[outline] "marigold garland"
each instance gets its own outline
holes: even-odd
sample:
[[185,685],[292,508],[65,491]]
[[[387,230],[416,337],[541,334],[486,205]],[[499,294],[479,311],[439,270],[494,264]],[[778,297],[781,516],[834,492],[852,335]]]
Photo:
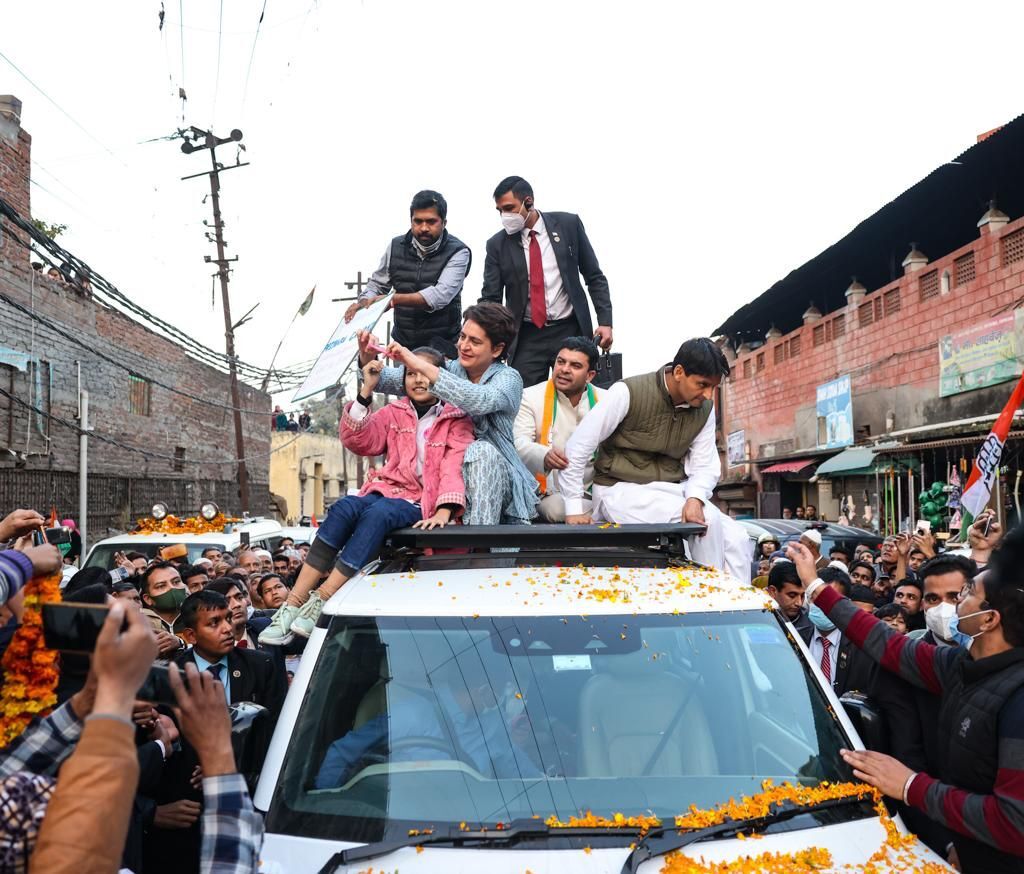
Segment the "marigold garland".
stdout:
[[0,697],[0,747],[4,746],[20,734],[36,715],[45,715],[56,703],[55,691],[59,677],[56,651],[45,648],[42,629],[42,604],[60,601],[61,573],[52,576],[29,581],[25,589],[22,623],[9,644],[2,660],[4,679]]
[[[675,817],[674,822],[676,829],[695,830],[734,820],[766,817],[776,808],[789,803],[801,806],[842,798],[871,798],[887,836],[882,845],[862,866],[844,865],[841,870],[866,874],[888,874],[893,871],[915,871],[924,874],[941,874],[946,868],[931,862],[922,862],[913,851],[918,841],[913,834],[901,835],[888,813],[877,789],[862,783],[824,783],[811,787],[786,783],[776,786],[771,780],[764,780],[760,793],[727,802],[706,810],[691,806],[688,812]],[[766,852],[725,862],[708,862],[677,852],[666,855],[661,874],[812,874],[833,868],[833,860],[830,851],[817,847],[811,847],[789,852]],[[642,834],[662,824],[655,816],[628,816],[616,812],[611,818],[588,813],[563,822],[552,816],[545,821],[550,828],[596,827],[601,828],[639,828]],[[745,841],[761,835],[737,833],[737,837]]]
[[222,513],[219,513],[210,520],[197,515],[183,518],[170,514],[160,520],[148,517],[137,520],[135,534],[193,534],[216,533],[222,532],[226,524],[240,522],[238,517],[229,517]]

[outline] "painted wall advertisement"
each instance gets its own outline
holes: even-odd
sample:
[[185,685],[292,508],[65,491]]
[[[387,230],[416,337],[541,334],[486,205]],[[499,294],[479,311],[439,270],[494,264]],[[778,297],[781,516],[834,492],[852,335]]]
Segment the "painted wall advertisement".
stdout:
[[993,385],[1018,378],[1024,369],[1021,359],[1024,355],[1024,311],[1016,310],[939,338],[939,396],[944,397]]
[[727,435],[727,462],[730,467],[741,465],[744,461],[746,455],[745,438],[745,430],[733,431]]
[[850,375],[845,375],[835,380],[818,386],[816,390],[816,415],[819,423],[818,436],[818,448],[839,448],[852,445],[854,441],[854,434]]

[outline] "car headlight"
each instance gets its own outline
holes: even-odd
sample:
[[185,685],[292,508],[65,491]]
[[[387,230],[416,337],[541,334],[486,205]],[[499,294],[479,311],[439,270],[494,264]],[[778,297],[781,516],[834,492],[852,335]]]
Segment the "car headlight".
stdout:
[[151,517],[158,521],[163,520],[169,513],[167,505],[162,502],[156,502],[151,509]]
[[203,503],[200,508],[200,516],[207,521],[211,521],[217,517],[220,512],[218,505],[211,501]]

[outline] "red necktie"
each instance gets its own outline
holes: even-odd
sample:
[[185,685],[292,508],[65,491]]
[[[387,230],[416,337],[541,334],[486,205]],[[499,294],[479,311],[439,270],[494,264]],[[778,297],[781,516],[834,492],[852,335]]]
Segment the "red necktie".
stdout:
[[241,648],[248,648],[249,645],[247,639],[244,638],[237,640],[236,647]]
[[547,319],[543,265],[539,243],[537,239],[538,232],[531,230],[529,251],[530,257],[529,283],[530,289],[530,311],[532,323],[539,329],[545,326]]
[[831,663],[829,655],[829,651],[831,644],[827,638],[821,636],[820,640],[822,647],[822,653],[820,665],[823,674],[826,680],[830,683],[832,682],[832,676]]

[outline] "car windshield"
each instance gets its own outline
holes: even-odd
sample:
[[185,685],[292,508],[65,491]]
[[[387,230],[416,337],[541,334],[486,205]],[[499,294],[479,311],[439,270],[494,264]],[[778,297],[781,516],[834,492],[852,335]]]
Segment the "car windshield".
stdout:
[[[143,555],[148,559],[156,558],[158,550],[162,547],[181,542],[168,538],[143,542],[107,543],[99,544],[92,550],[84,566],[111,569],[115,568],[114,554],[118,552],[137,552]],[[226,549],[225,545],[205,542],[188,544],[188,562],[192,563],[201,557],[203,551],[210,548],[216,548],[222,551]]]
[[546,617],[333,617],[286,753],[268,815],[270,832],[364,842],[403,837],[412,829],[554,816],[563,821],[579,812],[672,815],[759,791],[764,778],[812,785],[851,778],[837,751],[849,742],[797,650],[773,613],[755,610],[697,614]]

